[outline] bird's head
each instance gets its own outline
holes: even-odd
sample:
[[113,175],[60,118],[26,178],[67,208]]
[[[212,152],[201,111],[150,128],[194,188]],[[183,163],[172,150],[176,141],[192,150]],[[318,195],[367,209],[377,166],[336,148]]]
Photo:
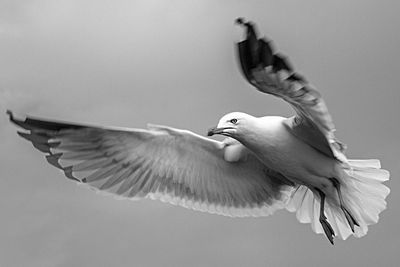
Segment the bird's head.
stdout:
[[233,112],[223,116],[219,121],[218,126],[214,127],[209,130],[207,135],[210,136],[217,134],[235,138],[236,139],[242,135],[249,126],[254,117],[244,113],[240,112]]

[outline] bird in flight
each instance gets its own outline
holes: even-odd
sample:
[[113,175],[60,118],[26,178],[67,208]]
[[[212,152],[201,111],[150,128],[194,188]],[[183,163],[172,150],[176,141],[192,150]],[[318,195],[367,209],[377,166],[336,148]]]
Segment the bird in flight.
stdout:
[[345,146],[335,138],[332,119],[321,96],[301,75],[297,73],[284,55],[275,52],[270,41],[258,37],[253,23],[240,18],[235,22],[245,28],[246,38],[237,44],[237,53],[241,70],[247,81],[259,91],[279,97],[290,104],[297,113],[292,117],[267,116],[258,118],[241,112],[233,112],[222,117],[216,126],[208,130],[208,136],[223,135],[226,139],[219,141],[184,130],[149,124],[147,129],[122,128],[69,123],[30,117],[19,119],[11,111],[7,111],[12,122],[23,129],[17,133],[32,143],[34,147],[44,153],[48,162],[62,171],[67,178],[96,190],[122,198],[131,199],[151,198],[196,210],[234,217],[267,216],[280,208],[295,212],[300,223],[310,223],[313,231],[324,234],[333,245],[335,236],[345,239],[351,235],[361,237],[367,233],[369,225],[377,223],[380,212],[386,208],[385,199],[390,190],[382,183],[389,179],[389,172],[381,168],[379,159],[351,160],[345,157]]

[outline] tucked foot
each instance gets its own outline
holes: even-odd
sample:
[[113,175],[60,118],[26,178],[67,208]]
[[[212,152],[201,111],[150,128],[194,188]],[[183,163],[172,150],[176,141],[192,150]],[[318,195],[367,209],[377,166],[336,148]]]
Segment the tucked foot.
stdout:
[[319,193],[321,199],[320,206],[320,213],[319,220],[322,226],[326,236],[332,245],[334,245],[333,238],[334,240],[335,233],[333,229],[327,220],[327,218],[324,213],[325,198],[325,194],[320,190],[317,188],[314,189]]
[[321,218],[319,220],[322,226],[326,236],[332,245],[334,245],[334,241],[333,241],[335,234],[334,230],[333,229],[329,223],[326,219],[325,216]]
[[360,226],[359,224],[354,217],[350,212],[345,206],[341,192],[340,187],[340,182],[335,178],[331,178],[331,180],[333,184],[337,191],[339,197],[340,205],[341,208],[352,231],[354,234],[354,225],[359,226]]
[[354,225],[359,226],[361,226],[358,223],[349,211],[343,206],[341,206],[341,208],[345,215],[347,221],[353,233],[354,233]]

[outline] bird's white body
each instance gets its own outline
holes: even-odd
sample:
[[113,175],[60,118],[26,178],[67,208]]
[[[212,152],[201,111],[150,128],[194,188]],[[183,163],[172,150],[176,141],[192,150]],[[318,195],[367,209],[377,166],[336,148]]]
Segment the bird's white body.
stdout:
[[[242,112],[233,112],[222,117],[217,126],[213,131],[219,134],[226,135],[239,141],[241,145],[228,141],[225,150],[225,159],[241,160],[237,154],[244,154],[242,149],[247,149],[259,159],[268,170],[278,173],[278,177],[283,183],[288,180],[298,187],[292,194],[286,208],[291,211],[295,211],[300,222],[311,223],[314,231],[318,233],[325,232],[330,240],[333,244],[333,239],[329,237],[336,233],[345,239],[353,232],[357,236],[364,236],[368,229],[366,225],[377,222],[379,213],[386,205],[384,199],[390,191],[381,182],[389,178],[389,172],[380,169],[379,161],[373,160],[360,161],[356,160],[349,160],[343,155],[344,162],[334,157],[330,157],[309,144],[294,134],[296,130],[291,119],[277,116],[269,116],[257,118]],[[334,223],[333,228],[327,223],[323,213],[325,200],[326,204],[325,210],[329,219]],[[229,145],[237,148],[230,150]],[[314,143],[321,142],[317,138]],[[359,227],[355,229],[353,223]]]
[[[240,121],[243,126],[238,125],[234,134],[236,139],[238,140],[248,149],[267,167],[281,174],[295,184],[299,184],[304,185],[313,190],[317,188],[325,193],[328,197],[328,201],[337,204],[337,195],[330,180],[332,178],[341,179],[343,173],[341,164],[338,160],[328,157],[292,134],[288,125],[288,118],[277,116],[267,116],[257,118],[241,112],[234,112],[226,116],[244,118]],[[217,126],[223,128],[230,119],[222,118]]]
[[220,142],[183,130],[162,126],[149,125],[148,129],[128,129],[83,125],[29,118],[22,120],[16,118],[8,111],[11,121],[25,130],[18,134],[28,140],[39,150],[45,153],[48,162],[63,171],[66,177],[100,191],[120,197],[132,199],[145,198],[157,199],[197,210],[235,217],[271,215],[276,210],[285,208],[295,213],[301,223],[310,223],[315,233],[324,233],[332,244],[334,235],[345,239],[351,235],[361,237],[367,233],[369,225],[377,223],[380,212],[386,208],[386,197],[391,191],[382,183],[389,179],[389,172],[381,168],[379,160],[348,160],[345,155],[345,146],[335,138],[333,121],[321,96],[306,80],[293,71],[282,55],[276,55],[266,40],[258,40],[251,23],[244,23],[241,18],[238,23],[246,26],[248,30],[246,40],[237,44],[242,72],[248,82],[262,92],[280,97],[292,105],[297,114],[291,118],[272,116],[257,118],[241,112],[233,112],[222,117],[217,126],[209,130],[208,135],[220,134],[230,137]]
[[276,116],[265,116],[267,117],[254,118],[254,129],[245,135],[240,141],[250,150],[267,166],[282,174],[287,178],[296,183],[319,188],[329,187],[330,183],[327,179],[340,176],[339,175],[337,166],[341,164],[335,159],[329,158],[293,135],[289,130],[286,123],[288,118]]

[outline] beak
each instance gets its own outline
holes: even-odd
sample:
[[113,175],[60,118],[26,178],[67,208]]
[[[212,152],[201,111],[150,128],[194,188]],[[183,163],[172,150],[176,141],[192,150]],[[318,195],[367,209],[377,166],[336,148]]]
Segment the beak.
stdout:
[[212,136],[216,134],[223,134],[224,132],[224,130],[233,128],[231,127],[224,127],[222,128],[214,127],[210,129],[209,129],[207,133],[207,136]]
[[212,135],[217,134],[218,128],[217,127],[213,127],[209,129],[207,133],[207,136],[214,136]]

